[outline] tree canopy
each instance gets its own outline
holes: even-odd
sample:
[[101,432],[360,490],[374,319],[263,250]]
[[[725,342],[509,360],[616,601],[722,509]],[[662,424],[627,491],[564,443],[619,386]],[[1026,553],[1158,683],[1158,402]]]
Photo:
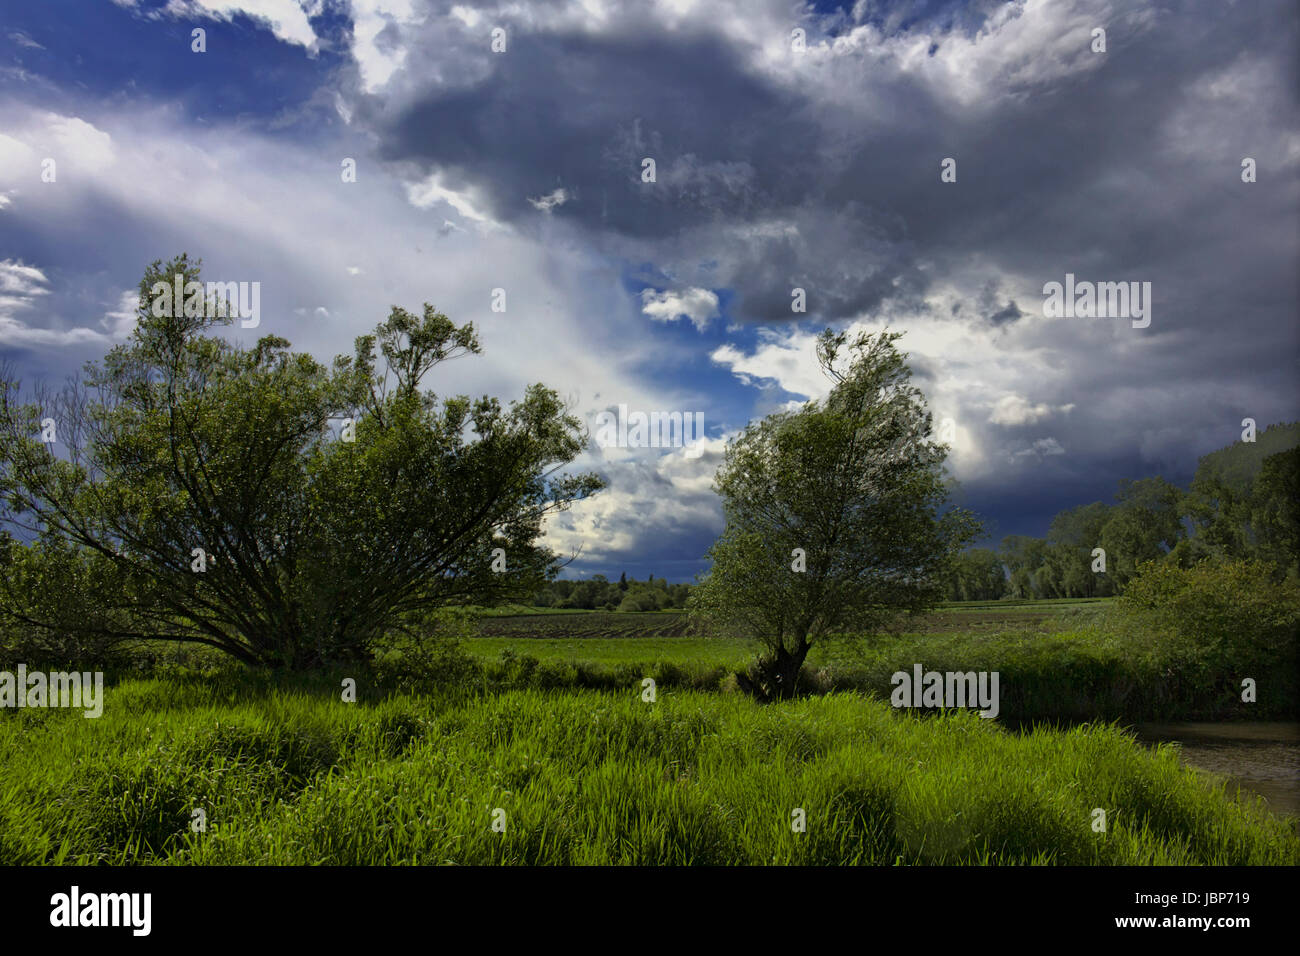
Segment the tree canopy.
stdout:
[[[386,320],[329,368],[272,335],[245,349],[215,333],[233,321],[214,305],[189,316],[180,302],[156,309],[150,293],[157,282],[199,281],[199,263],[183,256],[150,265],[140,285],[138,324],[131,337],[61,392],[38,391],[35,402],[22,400],[19,382],[0,375],[0,516],[14,532],[0,540],[2,611],[10,624],[53,639],[103,644],[142,638],[208,644],[249,663],[298,667],[365,658],[382,634],[409,626],[435,607],[506,600],[530,594],[554,575],[557,556],[538,543],[545,518],[602,487],[596,475],[561,473],[585,446],[585,432],[552,390],[536,384],[505,407],[494,397],[438,396],[420,385],[436,364],[481,351],[472,323],[459,327],[427,303],[421,316],[394,306]],[[42,422],[53,419],[58,445],[42,442]]]
[[898,333],[859,336],[846,348],[846,335],[825,332],[818,343],[819,362],[834,383],[827,398],[753,422],[729,444],[713,485],[723,501],[726,528],[708,553],[713,566],[691,599],[697,616],[761,640],[765,646],[750,685],[762,697],[787,697],[795,693],[798,672],[812,644],[830,633],[873,629],[901,611],[921,611],[943,598],[944,578],[952,558],[976,534],[976,522],[966,511],[944,508],[949,490],[943,471],[946,448],[930,440],[932,423],[921,392],[910,383],[910,370],[894,343]]

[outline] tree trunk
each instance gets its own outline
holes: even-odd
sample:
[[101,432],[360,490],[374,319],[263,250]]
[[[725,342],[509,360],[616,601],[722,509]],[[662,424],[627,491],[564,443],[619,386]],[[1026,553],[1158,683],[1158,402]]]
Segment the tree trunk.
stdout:
[[801,637],[799,643],[794,651],[787,650],[783,643],[777,646],[773,654],[760,658],[754,669],[754,681],[737,674],[739,686],[764,701],[792,699],[796,696],[798,677],[810,646]]

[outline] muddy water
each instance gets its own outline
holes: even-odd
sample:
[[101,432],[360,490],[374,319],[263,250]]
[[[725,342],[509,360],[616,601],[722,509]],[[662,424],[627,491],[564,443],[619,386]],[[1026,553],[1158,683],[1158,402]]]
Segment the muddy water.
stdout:
[[1140,741],[1149,744],[1174,742],[1179,745],[1183,761],[1187,764],[1228,778],[1228,791],[1239,788],[1243,795],[1256,794],[1264,797],[1273,813],[1292,817],[1300,827],[1300,723],[1289,722],[1241,723],[1196,722],[1192,723],[1155,723],[1137,724],[1132,728]]

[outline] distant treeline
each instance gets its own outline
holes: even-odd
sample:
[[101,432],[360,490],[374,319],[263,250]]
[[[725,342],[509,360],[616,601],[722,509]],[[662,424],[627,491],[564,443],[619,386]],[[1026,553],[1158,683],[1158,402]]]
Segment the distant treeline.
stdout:
[[[1055,516],[1045,538],[1015,535],[1004,538],[999,549],[972,549],[959,556],[947,591],[950,600],[989,600],[1001,598],[1058,598],[1106,596],[1120,593],[1141,562],[1160,561],[1187,568],[1203,559],[1223,560],[1253,558],[1272,562],[1290,577],[1300,573],[1300,423],[1276,424],[1257,434],[1254,442],[1240,441],[1201,458],[1190,487],[1184,490],[1160,477],[1122,481],[1114,504],[1096,502],[1068,509]],[[1104,551],[1104,572],[1093,571],[1098,547]]]
[[[1187,568],[1201,560],[1260,559],[1270,561],[1292,576],[1300,574],[1300,423],[1275,424],[1258,433],[1254,442],[1240,441],[1202,457],[1189,488],[1183,489],[1159,476],[1121,482],[1114,503],[1092,502],[1056,514],[1044,539],[1015,534],[1004,538],[999,549],[970,548],[957,557],[946,592],[950,601],[1103,597],[1120,593],[1141,562],[1156,560]],[[641,582],[622,574],[616,582],[601,574],[582,580],[555,580],[535,595],[534,606],[570,609],[645,611],[685,608],[693,586],[653,577]],[[1093,571],[1098,547],[1103,550],[1105,571]]]
[[556,580],[538,592],[533,601],[534,606],[575,609],[630,611],[653,611],[685,607],[692,586],[683,583],[669,584],[666,579],[657,579],[651,574],[647,581],[637,581],[622,574],[618,581],[611,582],[602,573],[583,580]]

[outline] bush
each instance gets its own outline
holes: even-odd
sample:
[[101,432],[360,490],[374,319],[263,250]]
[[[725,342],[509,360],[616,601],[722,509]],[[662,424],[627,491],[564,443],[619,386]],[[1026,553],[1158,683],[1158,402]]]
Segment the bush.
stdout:
[[478,660],[465,651],[463,643],[477,632],[477,615],[468,608],[452,607],[428,613],[417,626],[388,641],[376,666],[377,677],[382,684],[407,692],[426,690],[432,687],[467,689],[481,684],[484,670]]
[[1289,580],[1278,580],[1276,566],[1255,559],[1220,563],[1202,561],[1189,568],[1151,562],[1142,565],[1120,601],[1122,610],[1164,632],[1167,637],[1187,645],[1201,657],[1244,659],[1275,659],[1279,654],[1294,653],[1300,619],[1300,586]]
[[[101,669],[124,666],[130,656],[129,643],[116,634],[130,628],[123,612],[109,608],[101,595],[123,591],[108,561],[99,556],[82,554],[55,539],[44,539],[25,545],[0,531],[0,665],[7,666],[23,663],[30,667]],[[129,603],[129,594],[122,594],[118,603]]]

